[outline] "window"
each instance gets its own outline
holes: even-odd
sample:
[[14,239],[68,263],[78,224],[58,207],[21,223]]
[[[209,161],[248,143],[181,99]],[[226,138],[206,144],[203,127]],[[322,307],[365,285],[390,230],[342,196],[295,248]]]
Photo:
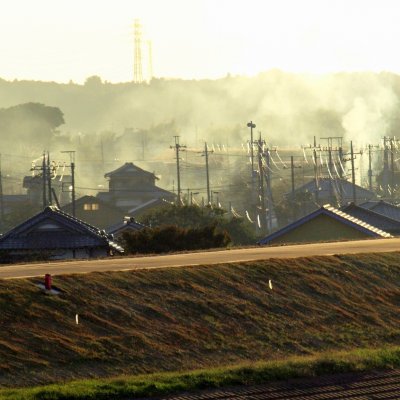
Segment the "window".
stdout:
[[86,203],[83,205],[83,209],[86,211],[92,211],[99,210],[99,204],[97,203]]

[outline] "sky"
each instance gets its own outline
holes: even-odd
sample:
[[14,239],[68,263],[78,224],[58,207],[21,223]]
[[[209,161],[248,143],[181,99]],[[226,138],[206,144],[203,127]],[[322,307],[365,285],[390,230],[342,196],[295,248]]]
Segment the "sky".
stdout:
[[[310,74],[321,74],[345,71],[386,71],[400,73],[400,60],[397,43],[400,37],[400,0],[161,0],[0,0],[0,78],[8,80],[34,80],[83,83],[89,76],[97,75],[108,82],[125,82],[133,80],[133,21],[137,18],[142,22],[144,44],[151,39],[154,77],[193,79],[216,79],[230,74],[252,76],[271,69]],[[147,46],[143,47],[143,59],[147,60]],[[147,76],[145,65],[143,74]]]

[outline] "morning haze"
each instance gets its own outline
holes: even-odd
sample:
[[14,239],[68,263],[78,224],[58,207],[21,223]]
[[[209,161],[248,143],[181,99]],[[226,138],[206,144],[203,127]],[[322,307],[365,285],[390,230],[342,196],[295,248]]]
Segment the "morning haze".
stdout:
[[3,0],[0,17],[0,399],[124,399],[128,398],[211,399],[289,399],[400,398],[400,260],[400,58],[398,54],[400,3],[395,0]]
[[[76,150],[78,195],[95,194],[106,187],[105,174],[125,162],[134,161],[143,168],[153,171],[161,178],[159,185],[168,190],[176,191],[175,154],[170,148],[176,134],[188,149],[185,153],[182,178],[183,189],[205,199],[204,159],[201,154],[205,141],[216,153],[211,158],[211,184],[226,208],[231,203],[247,213],[246,199],[240,199],[233,188],[227,193],[226,185],[249,184],[249,131],[246,125],[250,119],[257,123],[255,135],[261,135],[270,149],[280,147],[285,154],[275,156],[283,170],[271,178],[280,187],[278,193],[290,190],[286,170],[290,155],[302,156],[301,148],[325,137],[341,137],[347,149],[351,140],[361,154],[367,144],[380,145],[383,135],[394,137],[399,127],[398,106],[400,91],[397,60],[392,49],[399,29],[395,16],[399,13],[395,2],[325,1],[249,1],[245,2],[211,1],[171,1],[61,2],[57,4],[44,0],[33,3],[21,0],[9,4],[6,12],[0,16],[0,30],[9,40],[2,42],[2,62],[0,68],[1,146],[5,190],[15,194],[24,193],[20,180],[29,173],[31,161],[38,159],[44,150],[49,151],[56,162],[68,162],[65,150]],[[354,181],[363,184],[368,176],[361,155],[356,162],[357,174]],[[312,172],[304,172],[295,185],[306,182]],[[301,162],[308,164],[312,157],[309,151]],[[137,54],[136,39],[140,39],[141,59]],[[133,26],[139,23],[140,37]],[[135,75],[140,67],[140,80]],[[373,165],[380,161],[378,154]]]

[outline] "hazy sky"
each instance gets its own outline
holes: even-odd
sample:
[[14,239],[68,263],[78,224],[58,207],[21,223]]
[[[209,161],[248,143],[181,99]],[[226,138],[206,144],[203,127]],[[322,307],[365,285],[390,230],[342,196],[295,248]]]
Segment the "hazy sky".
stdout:
[[130,81],[133,76],[133,20],[140,17],[144,30],[144,39],[152,40],[154,75],[158,77],[215,78],[224,76],[228,73],[251,75],[273,68],[296,72],[317,73],[362,70],[400,72],[400,57],[398,53],[398,41],[400,37],[400,0],[171,0],[0,0],[0,77],[4,79],[27,79],[66,82],[70,80],[80,83],[90,76],[97,75],[111,82]]

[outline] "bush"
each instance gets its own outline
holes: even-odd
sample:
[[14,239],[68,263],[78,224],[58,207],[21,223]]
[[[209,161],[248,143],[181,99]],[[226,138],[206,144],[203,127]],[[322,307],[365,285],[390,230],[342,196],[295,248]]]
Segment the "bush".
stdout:
[[214,248],[225,247],[231,242],[231,238],[226,231],[218,231],[216,225],[210,225],[199,228],[181,228],[170,224],[169,226],[159,227],[153,229],[147,228],[134,232],[127,232],[123,234],[123,243],[126,253],[130,254],[141,253],[145,254],[152,253],[163,253],[177,251],[194,250]]

